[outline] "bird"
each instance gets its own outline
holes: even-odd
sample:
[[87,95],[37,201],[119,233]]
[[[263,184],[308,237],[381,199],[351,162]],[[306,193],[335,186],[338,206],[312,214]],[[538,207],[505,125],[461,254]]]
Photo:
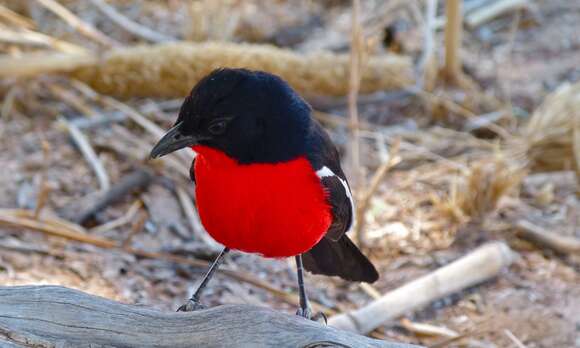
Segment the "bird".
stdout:
[[258,254],[266,258],[295,258],[300,303],[296,314],[312,320],[312,312],[304,286],[304,269],[314,274],[337,276],[348,281],[374,283],[379,276],[375,267],[346,234],[352,228],[355,216],[353,197],[346,177],[341,167],[339,152],[327,133],[314,118],[311,106],[283,79],[271,73],[239,68],[219,68],[212,71],[195,85],[182,104],[175,123],[151,150],[150,158],[157,158],[183,148],[192,148],[196,154],[191,165],[190,176],[195,185],[196,204],[201,222],[211,237],[225,247],[210,266],[192,296],[178,311],[190,311],[205,308],[200,301],[203,290],[230,250]]

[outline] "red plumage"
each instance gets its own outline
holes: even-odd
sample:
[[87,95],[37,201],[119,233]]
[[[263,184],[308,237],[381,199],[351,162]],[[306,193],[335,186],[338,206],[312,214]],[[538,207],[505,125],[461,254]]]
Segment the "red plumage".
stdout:
[[217,241],[230,248],[253,253],[259,253],[266,257],[288,257],[303,253],[311,249],[326,233],[331,223],[332,218],[325,191],[310,162],[303,156],[287,162],[273,164],[269,163],[241,164],[220,151],[209,147],[198,145],[192,148],[198,153],[194,167],[196,182],[196,199],[201,220],[208,233]]

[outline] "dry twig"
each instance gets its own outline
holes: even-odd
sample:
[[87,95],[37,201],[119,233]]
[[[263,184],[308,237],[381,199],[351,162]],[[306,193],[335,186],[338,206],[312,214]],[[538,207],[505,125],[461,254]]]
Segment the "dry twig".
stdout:
[[458,337],[460,335],[455,331],[451,330],[447,328],[423,323],[419,323],[413,322],[405,318],[400,320],[401,326],[407,330],[415,334],[425,336],[440,336],[450,338]]
[[12,25],[31,30],[35,28],[34,21],[15,12],[0,3],[0,19],[5,21]]
[[110,221],[92,228],[88,231],[92,234],[103,234],[103,233],[130,223],[138,213],[143,204],[140,200],[136,200],[129,208],[125,214],[117,219]]
[[446,79],[451,82],[456,82],[459,80],[461,73],[461,66],[460,51],[462,35],[462,0],[447,0],[445,6],[447,21],[445,28],[445,63],[443,71]]
[[519,348],[527,348],[510,330],[506,329],[504,329],[504,334]]
[[121,46],[120,43],[112,39],[91,25],[85,22],[65,7],[55,0],[35,0],[40,4],[61,18],[70,26],[92,40],[107,47]]
[[329,319],[329,325],[339,328],[360,333],[368,333],[384,323],[406,312],[420,308],[434,300],[473,285],[480,283],[497,275],[515,259],[515,254],[506,244],[499,242],[493,242],[482,246],[469,254],[437,270],[388,293],[381,298],[359,309],[350,312],[337,315]]
[[133,172],[124,176],[121,180],[110,187],[110,189],[104,192],[103,196],[88,208],[81,212],[74,220],[81,225],[85,223],[96,214],[112,204],[118,201],[130,193],[142,189],[150,184],[153,179],[153,173],[147,169],[141,168]]
[[580,239],[573,237],[563,236],[553,232],[549,232],[542,228],[526,220],[521,220],[516,223],[516,227],[518,228],[518,235],[525,239],[541,246],[549,248],[563,254],[580,254]]
[[349,138],[350,148],[349,146],[350,168],[350,182],[355,190],[359,188],[361,171],[360,168],[359,123],[357,100],[360,87],[362,62],[364,53],[364,40],[361,26],[359,21],[360,11],[360,0],[352,0],[351,46],[350,51],[349,76],[348,106],[349,116],[349,125],[350,131]]
[[367,211],[370,200],[375,193],[384,177],[390,169],[401,161],[401,158],[397,156],[399,148],[399,141],[392,146],[392,147],[387,161],[383,162],[375,172],[372,178],[368,188],[357,202],[356,215],[358,218],[355,231],[360,245],[365,245],[364,224],[365,226],[365,212]]
[[76,126],[69,122],[64,118],[60,118],[59,121],[66,130],[67,130],[73,141],[78,147],[81,153],[95,174],[101,191],[106,191],[110,189],[110,180],[106,170],[100,159],[92,147],[89,141],[83,133]]
[[469,28],[473,29],[489,21],[506,13],[514,11],[528,8],[531,6],[529,0],[498,0],[487,6],[484,6],[468,14],[465,19],[465,23]]
[[18,31],[11,30],[0,26],[0,42],[23,45],[35,46],[52,48],[65,53],[78,54],[82,54],[88,52],[85,48],[60,39],[57,39],[45,34],[25,29]]
[[160,33],[140,24],[133,21],[119,12],[112,6],[101,0],[90,0],[91,3],[97,7],[100,11],[111,19],[115,23],[128,32],[146,40],[157,43],[163,42],[176,41],[176,39],[170,36]]

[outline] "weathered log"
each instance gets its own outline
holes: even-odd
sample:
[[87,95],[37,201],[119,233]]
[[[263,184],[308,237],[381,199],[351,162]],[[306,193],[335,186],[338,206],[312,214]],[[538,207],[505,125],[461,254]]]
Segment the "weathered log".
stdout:
[[0,347],[190,347],[344,347],[366,347],[411,348],[416,346],[386,342],[335,329],[303,318],[260,307],[247,305],[226,305],[195,312],[185,313],[163,312],[139,306],[124,304],[59,286],[19,286],[15,287],[0,287]]

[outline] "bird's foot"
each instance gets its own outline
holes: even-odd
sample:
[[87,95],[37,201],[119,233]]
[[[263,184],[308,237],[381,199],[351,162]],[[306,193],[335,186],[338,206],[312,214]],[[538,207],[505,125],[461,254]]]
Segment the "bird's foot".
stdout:
[[312,311],[309,307],[305,309],[301,308],[297,309],[296,315],[300,316],[306,319],[314,321],[322,324],[327,325],[327,318],[325,314],[321,312],[315,313],[317,314],[312,315]]
[[194,299],[189,299],[188,301],[177,309],[177,312],[189,312],[201,310],[206,309],[206,306],[203,305],[198,301]]

